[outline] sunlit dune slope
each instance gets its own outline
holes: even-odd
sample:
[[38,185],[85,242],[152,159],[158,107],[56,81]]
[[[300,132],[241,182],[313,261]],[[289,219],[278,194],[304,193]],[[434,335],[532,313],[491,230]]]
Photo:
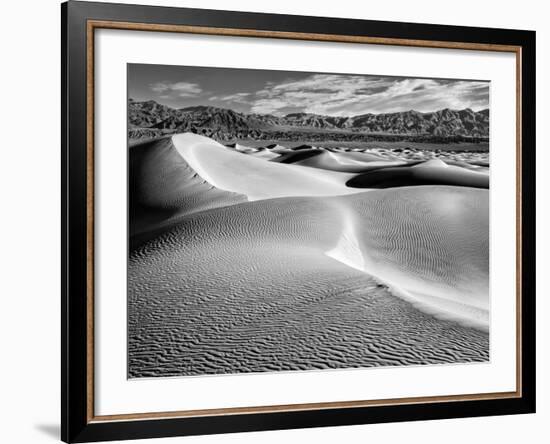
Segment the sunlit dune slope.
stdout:
[[256,157],[268,160],[271,160],[279,157],[279,154],[270,151],[270,150],[263,148],[260,149],[254,153],[251,154],[255,157]]
[[326,150],[318,150],[315,156],[311,156],[302,159],[298,158],[293,159],[292,162],[297,165],[305,166],[334,171],[350,173],[360,173],[376,169],[391,167],[395,166],[406,165],[407,163],[403,161],[386,160],[377,156],[361,153],[339,153]]
[[368,193],[340,200],[340,213],[345,217],[344,228],[336,246],[328,252],[330,256],[379,278],[390,287],[393,293],[415,303],[420,308],[442,317],[448,318],[486,330],[489,325],[489,194],[487,190],[461,187],[431,186],[420,186],[374,191]]
[[349,174],[271,162],[249,155],[245,155],[222,145],[206,137],[188,133],[173,136],[172,140],[177,151],[184,159],[204,180],[220,189],[246,195],[251,200],[292,196],[328,196],[358,193],[362,190],[350,188],[344,184],[353,176]]
[[280,154],[284,154],[292,152],[292,150],[281,145],[275,144],[267,147],[266,148],[270,150],[273,153]]
[[258,148],[247,147],[236,143],[234,147],[229,145],[228,148],[234,148],[238,152],[269,160],[279,157],[279,154],[275,153],[264,147],[256,147]]

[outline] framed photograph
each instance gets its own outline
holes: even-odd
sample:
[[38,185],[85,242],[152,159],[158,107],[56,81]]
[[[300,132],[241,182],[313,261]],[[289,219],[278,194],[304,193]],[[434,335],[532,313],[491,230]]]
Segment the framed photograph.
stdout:
[[62,252],[62,440],[83,442],[535,412],[535,32],[527,31],[68,1],[62,5]]

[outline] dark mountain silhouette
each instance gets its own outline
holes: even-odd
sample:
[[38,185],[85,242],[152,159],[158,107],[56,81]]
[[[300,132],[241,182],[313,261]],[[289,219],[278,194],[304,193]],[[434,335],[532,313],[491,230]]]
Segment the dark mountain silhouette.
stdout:
[[152,137],[156,135],[190,131],[223,140],[238,138],[252,138],[265,139],[281,137],[304,132],[329,134],[339,140],[356,140],[358,135],[387,135],[410,136],[427,140],[436,140],[449,138],[460,139],[487,139],[489,135],[489,109],[476,112],[470,109],[456,110],[447,109],[424,113],[412,110],[403,112],[376,114],[369,114],[347,117],[326,116],[307,113],[293,113],[281,117],[270,115],[240,113],[229,109],[207,106],[196,106],[179,109],[174,109],[151,100],[140,102],[129,99],[129,129],[131,138]]

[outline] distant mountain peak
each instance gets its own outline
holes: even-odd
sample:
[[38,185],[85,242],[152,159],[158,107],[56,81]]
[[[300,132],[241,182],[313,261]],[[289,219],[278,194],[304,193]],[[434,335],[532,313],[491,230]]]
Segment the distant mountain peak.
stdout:
[[486,138],[489,134],[489,108],[476,112],[469,108],[454,110],[447,108],[431,112],[420,112],[413,109],[407,111],[375,114],[371,113],[346,117],[320,115],[302,112],[290,113],[281,117],[265,114],[247,114],[224,108],[206,105],[197,105],[176,109],[160,104],[154,100],[136,101],[130,98],[128,102],[129,112],[129,123],[132,128],[146,128],[175,131],[201,131],[216,134],[221,138],[242,137],[255,137],[260,133],[276,131],[288,131],[293,128],[302,131],[318,131],[322,130],[363,134],[392,134],[399,135],[449,137],[457,136]]

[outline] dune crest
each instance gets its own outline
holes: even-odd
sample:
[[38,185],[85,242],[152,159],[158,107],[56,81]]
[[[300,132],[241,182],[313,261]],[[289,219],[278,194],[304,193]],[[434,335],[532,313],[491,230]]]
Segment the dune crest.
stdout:
[[129,173],[129,210],[130,222],[129,226],[131,238],[159,229],[186,215],[214,208],[223,207],[246,201],[246,196],[217,189],[200,177],[177,152],[169,138],[165,138],[134,145],[130,148],[129,157],[130,164]]
[[[363,271],[388,287],[393,294],[410,302],[419,309],[440,318],[453,321],[485,331],[489,330],[488,227],[488,213],[482,209],[488,204],[488,193],[482,190],[447,187],[412,187],[399,190],[372,191],[359,202],[334,201],[336,213],[342,216],[342,231],[335,247],[324,253],[330,257],[355,269]],[[413,207],[421,211],[415,213]]]
[[376,169],[406,165],[407,163],[403,161],[387,160],[377,156],[360,153],[345,153],[345,156],[341,153],[322,150],[316,156],[312,156],[308,158],[296,160],[295,164],[298,165],[312,167],[326,170],[350,173],[361,173]]
[[172,141],[178,152],[193,169],[205,180],[217,188],[224,190],[246,195],[250,201],[282,197],[297,196],[330,196],[352,194],[364,191],[347,187],[346,182],[354,176],[350,174],[323,170],[304,168],[300,166],[267,161],[263,159],[233,151],[206,137],[190,133],[186,133],[172,136]]
[[326,255],[350,267],[360,271],[366,272],[365,260],[356,234],[356,230],[354,224],[355,217],[349,206],[345,205],[340,202],[334,202],[335,212],[341,216],[342,220],[342,229],[340,237],[335,247],[325,252]]

